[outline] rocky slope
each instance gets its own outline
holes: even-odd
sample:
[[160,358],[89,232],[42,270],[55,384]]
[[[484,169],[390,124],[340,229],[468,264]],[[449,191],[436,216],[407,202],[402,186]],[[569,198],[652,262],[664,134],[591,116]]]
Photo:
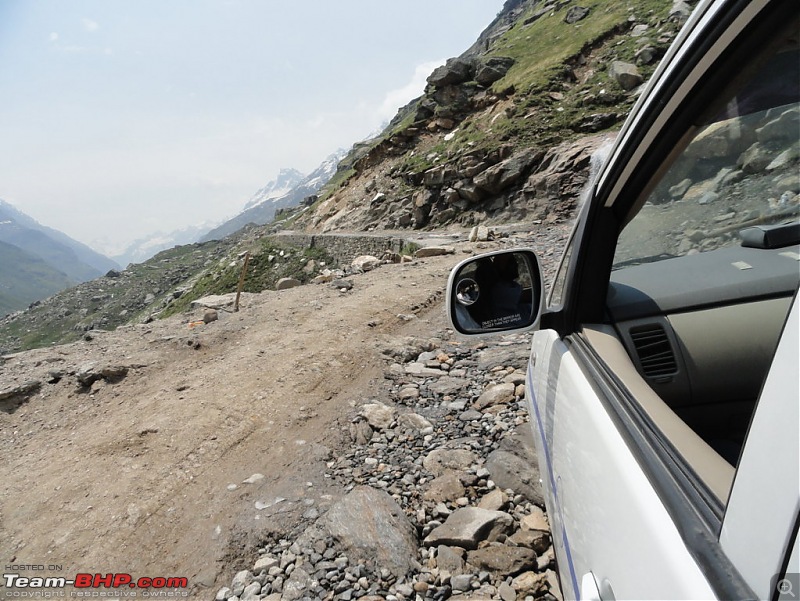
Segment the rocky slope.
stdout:
[[291,225],[317,231],[378,228],[428,229],[525,220],[554,220],[571,215],[590,170],[591,154],[611,138],[636,98],[639,87],[652,71],[690,10],[686,3],[643,0],[627,2],[551,0],[509,0],[494,22],[471,48],[430,75],[424,96],[403,109],[382,136],[358,147],[341,162],[340,171],[321,195],[319,202]]

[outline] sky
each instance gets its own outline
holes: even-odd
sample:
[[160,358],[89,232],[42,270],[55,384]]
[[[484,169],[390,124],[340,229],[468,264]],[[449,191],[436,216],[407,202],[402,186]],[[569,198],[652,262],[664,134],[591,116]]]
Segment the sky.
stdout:
[[307,174],[338,148],[349,148],[392,118],[400,107],[423,92],[426,78],[437,65],[467,49],[503,7],[501,0],[79,0],[0,0],[0,198],[42,223],[110,255],[137,238],[207,222],[219,222],[238,213],[253,194],[289,166]]

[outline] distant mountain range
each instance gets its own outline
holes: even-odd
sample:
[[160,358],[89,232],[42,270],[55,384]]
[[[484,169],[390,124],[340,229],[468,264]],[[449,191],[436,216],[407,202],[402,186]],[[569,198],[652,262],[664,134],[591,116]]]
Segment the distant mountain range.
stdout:
[[120,269],[117,263],[57,230],[42,225],[7,202],[0,200],[0,316],[26,307],[32,302],[44,298],[73,285],[99,277],[112,269]]
[[123,266],[133,264],[143,263],[163,250],[169,249],[175,246],[195,243],[211,229],[216,226],[219,222],[212,224],[207,223],[187,227],[167,233],[157,232],[133,241],[120,253],[111,255],[112,259]]
[[294,169],[284,169],[280,171],[278,178],[256,192],[240,214],[207,233],[200,241],[206,241],[224,238],[251,223],[262,225],[273,221],[277,209],[299,206],[305,197],[317,194],[336,172],[339,161],[347,154],[346,150],[341,149],[328,157],[319,167],[306,176]]

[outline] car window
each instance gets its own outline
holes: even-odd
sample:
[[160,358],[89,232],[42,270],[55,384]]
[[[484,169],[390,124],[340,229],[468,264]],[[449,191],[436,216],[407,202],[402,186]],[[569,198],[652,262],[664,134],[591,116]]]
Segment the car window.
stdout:
[[691,140],[652,189],[643,207],[620,235],[614,259],[614,269],[737,246],[744,244],[765,245],[770,243],[762,240],[764,227],[790,223],[797,220],[800,185],[798,162],[800,155],[800,109],[797,92],[800,62],[796,47],[781,50],[764,63],[753,77],[744,83],[713,118],[688,134]]

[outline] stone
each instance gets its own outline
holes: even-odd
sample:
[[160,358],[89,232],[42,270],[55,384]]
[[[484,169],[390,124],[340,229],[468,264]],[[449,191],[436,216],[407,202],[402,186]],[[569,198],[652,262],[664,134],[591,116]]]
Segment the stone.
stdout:
[[217,310],[213,309],[207,309],[203,315],[202,321],[207,324],[218,320],[219,316]]
[[255,473],[243,481],[243,484],[254,484],[261,481],[265,479],[264,475],[259,473]]
[[365,421],[360,421],[350,424],[350,432],[351,438],[357,445],[367,445],[372,439],[374,435],[374,432],[371,426]]
[[499,536],[509,534],[514,527],[514,518],[507,513],[482,509],[473,507],[467,507],[454,511],[442,525],[434,529],[422,542],[428,547],[441,545],[458,546],[467,549],[477,549],[479,543],[483,541],[495,541]]
[[255,581],[246,586],[240,597],[240,601],[252,601],[260,599],[260,594],[262,587],[261,583]]
[[414,413],[406,413],[400,415],[397,419],[397,421],[400,426],[420,432],[432,429],[433,426],[431,422],[421,415]]
[[364,404],[360,413],[374,429],[381,430],[389,427],[394,420],[395,414],[395,410],[391,407],[379,402]]
[[485,242],[491,239],[492,232],[488,227],[484,226],[474,226],[471,231],[468,238],[470,242]]
[[436,561],[436,565],[440,572],[445,572],[453,576],[461,575],[465,573],[464,550],[458,547],[452,547],[444,545],[437,546]]
[[453,254],[455,253],[455,248],[448,246],[430,246],[421,248],[415,252],[415,258],[422,258],[446,255]]
[[572,6],[567,12],[564,18],[564,22],[568,24],[573,24],[578,22],[582,20],[588,16],[590,12],[589,8],[578,6]]
[[500,545],[498,546],[489,546],[468,552],[467,559],[468,563],[480,569],[492,572],[502,577],[516,575],[526,570],[536,569],[536,554],[532,549]]
[[633,64],[621,61],[612,61],[609,70],[609,76],[620,84],[621,87],[627,91],[630,91],[643,83],[643,78],[637,67]]
[[373,561],[398,577],[405,576],[414,566],[418,547],[415,529],[395,500],[385,492],[366,486],[358,486],[341,500],[332,506],[321,519],[321,528],[339,542],[347,556],[352,560]]
[[365,272],[370,271],[380,266],[381,262],[379,258],[369,255],[362,255],[357,257],[351,262],[351,266],[358,271]]
[[454,501],[465,494],[465,489],[457,473],[452,471],[448,471],[433,480],[423,494],[423,498],[433,502]]
[[473,76],[475,66],[472,60],[460,58],[453,58],[446,61],[446,64],[437,68],[428,76],[427,81],[431,85],[439,87],[462,83],[471,80]]
[[537,529],[530,530],[526,529],[521,529],[514,533],[508,540],[519,546],[526,547],[534,550],[539,555],[544,554],[550,546],[551,540],[549,533],[545,531]]
[[262,571],[267,571],[271,568],[275,566],[279,565],[280,561],[275,558],[268,556],[264,556],[256,561],[252,570],[254,574],[258,574]]
[[311,583],[311,576],[301,567],[293,570],[287,581],[283,584],[282,599],[285,601],[296,601],[304,596]]
[[493,194],[498,194],[521,180],[527,171],[535,164],[541,161],[544,156],[544,151],[538,148],[528,148],[517,152],[509,158],[485,170],[473,178],[474,185]]
[[453,591],[457,591],[464,592],[471,590],[471,585],[474,577],[470,574],[460,574],[452,577],[450,583]]
[[232,581],[232,592],[234,596],[240,596],[248,585],[253,582],[253,575],[247,570],[242,570],[235,575]]
[[516,592],[514,588],[509,584],[503,581],[498,588],[498,593],[503,601],[516,601]]
[[446,376],[433,383],[429,384],[428,388],[430,391],[440,395],[451,395],[460,392],[468,386],[470,382],[466,379]]
[[462,471],[466,470],[470,467],[478,460],[478,456],[471,451],[463,449],[436,449],[427,454],[423,460],[423,467],[436,476],[442,475],[449,470]]
[[301,282],[295,278],[285,277],[278,280],[276,284],[276,290],[284,290],[300,286]]
[[478,505],[479,508],[486,509],[492,511],[499,511],[503,510],[508,506],[509,500],[507,495],[501,489],[495,489],[484,496],[480,501]]
[[544,506],[544,497],[540,480],[538,460],[533,442],[533,432],[530,422],[519,426],[509,435],[505,436],[498,448],[487,457],[485,466],[490,473],[492,479],[501,489],[511,489],[520,494],[533,503]]
[[515,61],[514,58],[493,56],[481,58],[478,62],[475,72],[475,81],[484,86],[488,86],[504,77]]
[[531,512],[520,520],[520,525],[523,530],[534,531],[543,531],[550,532],[550,527],[544,511],[539,507],[535,505],[531,508]]
[[737,164],[741,166],[742,170],[746,173],[751,174],[762,172],[767,168],[774,158],[773,154],[766,148],[757,142],[747,149],[738,159]]
[[512,581],[512,586],[519,595],[525,597],[529,596],[538,597],[547,590],[547,578],[546,574],[540,574],[533,571],[525,571],[515,577]]
[[348,291],[352,289],[354,285],[352,280],[348,279],[339,278],[331,281],[330,286],[337,289],[342,290]]
[[222,587],[217,593],[215,597],[215,601],[227,601],[233,594],[232,590],[227,587]]
[[514,400],[514,395],[516,387],[513,383],[501,383],[487,388],[473,404],[473,408],[477,410],[482,410],[493,405],[506,404]]

